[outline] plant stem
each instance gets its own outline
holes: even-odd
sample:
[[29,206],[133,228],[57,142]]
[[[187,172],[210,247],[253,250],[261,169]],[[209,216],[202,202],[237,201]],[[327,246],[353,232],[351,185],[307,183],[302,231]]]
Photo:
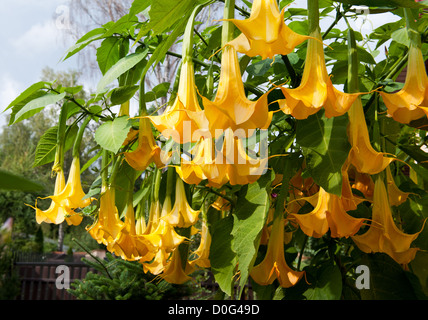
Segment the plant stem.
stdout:
[[[228,21],[223,21],[222,34],[222,46],[225,46],[229,41],[233,40],[234,32],[234,25],[232,22]],[[235,4],[235,0],[225,0],[224,15],[224,19],[233,19],[234,17]]]
[[309,35],[310,35],[316,32],[318,33],[320,32],[319,21],[320,17],[319,12],[319,0],[307,0],[308,14],[308,20],[309,26],[308,31]]

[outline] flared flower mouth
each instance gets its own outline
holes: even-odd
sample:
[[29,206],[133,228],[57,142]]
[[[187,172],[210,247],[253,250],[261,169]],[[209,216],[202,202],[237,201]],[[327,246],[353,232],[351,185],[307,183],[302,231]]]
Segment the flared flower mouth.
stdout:
[[420,231],[413,234],[407,234],[398,228],[393,218],[386,188],[384,183],[379,177],[375,182],[375,187],[373,199],[372,218],[372,223],[370,227],[365,233],[353,236],[352,238],[355,243],[362,251],[367,253],[376,252],[382,252],[387,254],[393,258],[397,263],[406,264],[413,260],[418,249],[411,246],[413,242],[423,230],[423,225]]
[[321,108],[325,108],[325,115],[329,118],[345,114],[360,94],[361,93],[344,93],[335,88],[327,72],[321,34],[318,30],[312,34],[313,38],[309,39],[306,60],[301,83],[298,88],[281,88],[285,98],[278,101],[279,104],[284,113],[289,114],[298,119],[305,119],[311,115],[317,113]]
[[51,199],[59,205],[65,208],[69,212],[73,212],[73,213],[66,217],[66,221],[70,224],[75,225],[79,225],[83,218],[80,214],[74,213],[75,210],[84,208],[90,205],[94,199],[92,198],[87,198],[85,193],[82,188],[80,172],[80,161],[79,157],[74,157],[71,165],[68,179],[66,184],[63,190],[58,194],[51,196]]
[[174,205],[169,213],[165,216],[162,219],[168,223],[169,225],[181,228],[187,228],[195,224],[198,220],[200,211],[192,209],[187,200],[186,194],[183,181],[179,178],[177,178],[176,185],[176,190],[175,201]]
[[[56,201],[52,200],[50,205],[48,209],[42,210],[37,207],[37,201],[35,207],[29,206],[36,210],[36,221],[39,225],[44,222],[46,223],[61,224],[65,220],[66,216],[70,214],[74,214],[73,212],[69,212],[62,206],[58,203]],[[59,170],[56,174],[55,185],[54,189],[54,193],[53,198],[62,192],[65,186],[65,178],[63,170]]]
[[162,114],[158,116],[149,116],[147,117],[164,137],[168,139],[172,138],[175,142],[180,143],[194,142],[192,139],[192,132],[204,125],[204,124],[198,122],[205,119],[197,114],[203,112],[198,102],[194,74],[194,66],[191,60],[183,61],[181,68],[177,95],[172,105],[168,106]]
[[347,213],[344,207],[343,199],[336,195],[328,193],[321,187],[318,192],[318,193],[306,199],[315,207],[311,212],[304,214],[290,214],[289,217],[292,221],[296,221],[304,233],[312,237],[319,238],[326,234],[330,230],[332,237],[336,238],[352,236],[357,233],[365,221],[367,219],[359,218],[354,218]]
[[149,119],[144,118],[140,118],[139,122],[138,141],[138,146],[134,151],[128,152],[124,154],[125,159],[131,167],[139,171],[144,171],[151,163],[155,163],[158,168],[163,166],[161,159],[161,148],[156,144],[151,128]]
[[249,18],[244,20],[231,19],[225,20],[233,22],[238,29],[243,33],[227,44],[234,47],[238,52],[243,53],[251,57],[260,55],[263,59],[272,58],[277,54],[286,55],[292,52],[297,46],[310,37],[296,33],[289,28],[284,22],[284,9],[280,12],[276,0],[255,0],[253,3],[251,13]]
[[280,216],[274,219],[270,236],[268,242],[267,252],[262,262],[254,267],[249,274],[255,282],[261,285],[270,285],[276,278],[281,286],[287,288],[295,285],[301,278],[304,274],[304,271],[295,271],[286,264],[284,253],[284,218]]
[[242,129],[248,132],[257,128],[266,129],[270,124],[272,117],[272,112],[268,112],[267,94],[265,94],[256,101],[251,101],[246,97],[237,54],[234,48],[230,46],[226,46],[223,51],[222,57],[220,79],[216,95],[213,101],[202,96],[205,116],[208,122],[209,131],[214,138],[216,130],[220,130],[224,131],[229,128],[233,130]]
[[362,105],[361,98],[358,98],[354,103],[348,113],[349,119],[348,135],[351,146],[351,150],[349,154],[349,161],[360,173],[375,174],[384,170],[390,163],[396,159],[392,157],[386,157],[384,153],[377,151],[372,147]]
[[411,45],[409,51],[407,74],[403,88],[397,92],[393,93],[380,92],[380,93],[387,108],[388,114],[391,117],[396,121],[405,124],[407,124],[414,120],[416,120],[428,115],[428,77],[421,49],[414,45]]

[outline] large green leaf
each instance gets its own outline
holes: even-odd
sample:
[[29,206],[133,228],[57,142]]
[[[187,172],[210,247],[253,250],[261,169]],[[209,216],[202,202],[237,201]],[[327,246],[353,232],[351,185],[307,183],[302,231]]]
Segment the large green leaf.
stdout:
[[141,29],[137,37],[137,41],[150,31],[155,35],[158,35],[168,30],[178,21],[183,20],[188,20],[183,17],[189,16],[189,12],[191,12],[193,7],[197,5],[199,1],[189,0],[157,0],[152,3],[149,13],[150,19],[148,24]]
[[98,65],[100,70],[103,75],[115,64],[120,60],[120,47],[123,42],[122,38],[116,37],[112,37],[110,38],[106,38],[97,49],[97,59]]
[[107,121],[98,128],[95,133],[95,140],[101,147],[114,153],[118,152],[126,138],[130,128],[131,124],[128,120],[129,116],[124,116],[122,117],[118,117],[111,121]]
[[302,148],[306,161],[307,169],[315,182],[328,192],[332,194],[341,195],[342,183],[342,178],[341,169],[348,156],[351,147],[349,143],[347,134],[348,116],[346,115],[335,117],[329,119],[325,117],[323,110],[303,120],[298,122],[296,138],[297,142]]
[[45,89],[49,83],[44,81],[39,82],[35,83],[22,92],[22,93],[9,104],[4,111],[8,110],[9,109],[28,98],[36,92],[42,89]]
[[212,243],[210,249],[209,257],[211,265],[211,270],[217,283],[222,291],[231,296],[233,293],[234,277],[236,273],[236,265],[237,261],[236,254],[233,250],[232,247],[233,238],[231,232],[233,228],[233,217],[229,215],[225,218],[218,221],[214,224],[212,231]]
[[417,8],[426,8],[428,7],[426,3],[418,3],[413,0],[335,0],[338,2],[345,3],[343,4],[358,5],[372,7],[396,7]]
[[68,49],[64,55],[63,61],[69,58],[77,53],[83,49],[88,45],[94,41],[99,40],[103,38],[106,31],[104,28],[97,28],[90,31],[83,36],[72,46]]
[[[58,125],[50,128],[43,134],[38,143],[36,148],[34,161],[33,166],[34,167],[40,166],[54,161],[57,145],[57,139]],[[77,125],[70,128],[67,134],[65,142],[65,148],[64,152],[68,151],[72,147],[74,143],[75,138],[77,134],[78,129]]]
[[146,57],[148,53],[148,49],[140,52],[133,53],[121,59],[111,67],[101,79],[98,84],[97,89],[97,94],[105,90],[108,85],[118,78],[123,74],[135,66],[140,62]]
[[238,267],[240,271],[240,291],[238,294],[239,297],[247,281],[249,275],[249,271],[252,267],[256,258],[260,242],[260,238],[262,229],[265,224],[270,202],[270,196],[269,191],[270,185],[274,178],[274,173],[270,170],[269,173],[261,177],[257,182],[247,185],[240,190],[238,194],[238,201],[236,206],[236,210],[233,216],[234,220],[232,232],[233,238],[232,250],[236,253],[238,261]]
[[16,175],[6,171],[0,169],[0,190],[27,191],[25,192],[36,191],[40,191],[44,189],[44,187],[38,183],[30,180],[21,176]]
[[414,289],[406,273],[400,265],[387,255],[382,253],[376,253],[374,254],[365,254],[361,261],[362,264],[367,266],[370,272],[370,289],[361,289],[360,292],[362,300],[415,300],[417,297]]
[[342,276],[338,266],[332,263],[327,263],[320,266],[318,270],[316,270],[316,278],[309,289],[308,289],[302,294],[309,300],[339,300],[341,296],[342,290]]
[[47,94],[35,99],[30,101],[26,104],[19,110],[13,109],[13,112],[18,111],[14,115],[14,122],[11,124],[17,123],[23,120],[27,119],[31,117],[45,108],[46,106],[54,104],[60,101],[66,97],[66,91],[60,94],[52,93]]

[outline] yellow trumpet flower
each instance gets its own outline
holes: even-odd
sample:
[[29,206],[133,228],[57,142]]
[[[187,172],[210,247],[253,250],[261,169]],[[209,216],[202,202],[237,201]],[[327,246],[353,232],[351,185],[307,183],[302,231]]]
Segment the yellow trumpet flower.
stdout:
[[304,274],[304,271],[295,271],[288,266],[284,255],[284,218],[280,215],[274,219],[271,232],[268,243],[267,252],[262,262],[250,270],[250,275],[255,282],[261,285],[270,285],[276,278],[281,286],[287,288],[295,285],[301,278]]
[[392,175],[389,165],[386,169],[387,188],[388,194],[389,202],[391,206],[397,206],[405,202],[410,194],[411,193],[404,192],[400,190],[396,184],[394,179]]
[[[37,208],[37,200],[35,207],[29,206],[36,210],[36,221],[39,225],[44,222],[46,223],[61,224],[69,213],[65,208],[56,202],[52,200],[50,205],[47,210],[42,210],[39,208]],[[61,193],[65,186],[65,178],[63,170],[59,170],[57,173],[55,183],[54,192],[54,196],[55,196]]]
[[272,112],[268,111],[267,93],[265,94],[256,101],[251,101],[246,97],[237,54],[235,49],[230,46],[226,46],[222,52],[221,69],[219,83],[216,95],[213,101],[202,96],[205,116],[208,121],[209,130],[214,138],[217,129],[224,131],[229,128],[233,130],[242,129],[247,134],[251,134],[252,130],[259,128],[264,129],[268,128],[271,122],[272,116]]
[[349,120],[348,135],[351,146],[351,150],[349,154],[349,161],[360,173],[375,174],[381,172],[395,159],[391,157],[385,157],[385,153],[378,152],[373,148],[371,144],[364,113],[361,98],[358,98],[353,104],[348,112]]
[[297,119],[304,119],[316,113],[322,108],[324,108],[326,117],[329,118],[345,114],[360,94],[358,93],[344,93],[335,88],[327,72],[321,34],[319,28],[311,34],[312,38],[308,40],[308,44],[306,60],[301,82],[298,88],[290,88],[280,87],[285,99],[278,100],[279,105],[283,112],[291,115]]
[[[71,166],[68,179],[66,184],[63,190],[58,194],[51,196],[52,200],[56,202],[59,205],[64,207],[68,212],[72,212],[76,209],[85,207],[91,204],[92,198],[83,199],[86,195],[82,188],[80,174],[80,161],[78,157],[74,157]],[[82,222],[83,217],[77,214],[72,214],[68,217],[65,218],[69,224],[78,225]]]
[[112,245],[118,240],[121,231],[124,227],[124,223],[119,217],[116,205],[115,204],[115,190],[111,188],[106,187],[102,186],[100,201],[100,206],[97,221],[93,225],[88,227],[88,233],[99,243],[108,246],[110,245],[109,249],[112,249]]
[[144,171],[150,164],[154,162],[158,168],[163,166],[160,156],[161,152],[161,148],[156,145],[151,128],[149,119],[144,118],[140,118],[139,122],[138,143],[138,147],[134,151],[128,152],[124,154],[125,159],[131,167],[138,171]]
[[202,223],[201,234],[201,238],[200,243],[197,249],[197,250],[193,253],[197,255],[197,258],[188,263],[192,266],[196,265],[202,268],[209,268],[210,266],[209,254],[210,250],[211,240],[211,236],[209,231],[208,226],[205,220],[204,219]]
[[425,62],[421,50],[418,46],[411,45],[409,50],[408,63],[408,67],[404,87],[397,92],[393,93],[380,92],[388,111],[388,115],[398,122],[405,124],[407,124],[414,120],[416,120],[428,115],[428,76],[426,71]]
[[329,228],[331,233],[331,237],[338,238],[351,236],[357,233],[366,219],[360,218],[355,218],[351,216],[345,211],[342,200],[339,196],[327,192],[321,187],[316,195],[309,197],[308,201],[313,204],[316,199],[316,207],[311,212],[304,214],[290,214],[289,219],[297,222],[304,233],[309,236],[319,238],[328,232]]
[[194,66],[192,61],[189,59],[184,61],[181,67],[178,90],[174,103],[166,108],[162,115],[156,116],[148,116],[148,117],[156,128],[160,131],[162,135],[168,139],[171,137],[176,143],[186,143],[190,141],[194,142],[192,136],[194,131],[204,124],[198,122],[205,117],[198,117],[198,113],[203,112],[199,104],[196,93],[196,88],[194,76]]
[[176,180],[176,187],[175,202],[173,207],[167,215],[162,218],[167,224],[181,228],[186,228],[191,226],[195,224],[198,220],[200,211],[192,209],[187,200],[186,194],[183,181],[179,177]]
[[419,232],[412,234],[406,234],[397,227],[393,218],[386,188],[384,183],[379,177],[375,182],[372,213],[372,224],[366,232],[360,235],[356,235],[352,236],[353,242],[357,245],[359,249],[366,253],[377,252],[382,252],[387,254],[393,258],[398,264],[406,264],[413,260],[418,249],[411,247],[412,242],[416,239],[423,228]]
[[173,252],[169,261],[164,268],[163,273],[159,275],[161,278],[169,283],[176,284],[182,284],[192,279],[188,275],[193,272],[194,268],[186,261],[184,269],[183,270],[183,265],[179,250],[177,249],[173,251]]
[[280,12],[276,0],[254,0],[252,7],[250,17],[244,20],[231,19],[227,20],[233,22],[238,29],[243,33],[228,44],[232,46],[239,52],[252,57],[259,55],[264,59],[271,58],[277,54],[286,55],[292,52],[297,46],[310,37],[301,35],[291,30],[284,22],[284,14],[285,8]]

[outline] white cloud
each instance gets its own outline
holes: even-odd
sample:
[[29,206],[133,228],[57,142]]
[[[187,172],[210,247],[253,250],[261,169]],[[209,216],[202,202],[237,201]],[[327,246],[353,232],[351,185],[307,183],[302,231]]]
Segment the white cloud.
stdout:
[[2,113],[10,103],[19,95],[22,90],[22,86],[19,82],[15,80],[9,75],[5,73],[0,79],[2,85],[0,89],[0,127],[6,124],[6,116],[10,113],[8,112]]
[[41,23],[35,24],[24,33],[12,41],[12,45],[18,53],[23,55],[34,54],[48,53],[57,48],[60,42],[61,36],[61,32],[56,26],[54,20],[48,20]]

